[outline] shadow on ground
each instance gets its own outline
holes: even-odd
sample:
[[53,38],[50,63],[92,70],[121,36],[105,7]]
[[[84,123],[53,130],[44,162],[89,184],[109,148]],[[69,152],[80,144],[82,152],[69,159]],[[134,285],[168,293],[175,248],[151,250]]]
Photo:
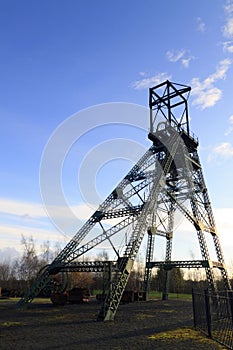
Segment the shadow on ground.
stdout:
[[0,350],[38,349],[49,350],[55,349],[105,350],[156,350],[188,350],[217,350],[225,348],[193,329],[192,304],[191,300],[179,300],[138,302],[120,305],[114,322],[95,322],[100,306],[95,300],[91,300],[89,304],[69,305],[62,307],[54,307],[50,304],[40,304],[35,302],[26,310],[16,310],[14,301],[0,301]]

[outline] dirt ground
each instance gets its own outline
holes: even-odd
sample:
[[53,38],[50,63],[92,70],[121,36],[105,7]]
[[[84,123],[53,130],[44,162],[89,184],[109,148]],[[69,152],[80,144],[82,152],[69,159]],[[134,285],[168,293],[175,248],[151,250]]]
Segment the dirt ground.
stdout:
[[0,301],[0,350],[21,349],[25,350],[29,349],[34,350],[38,349],[49,350],[55,349],[104,350],[148,350],[152,349],[171,350],[177,349],[182,350],[209,350],[226,349],[217,343],[209,339],[193,329],[192,308],[192,302],[187,300],[174,300],[164,301],[158,300],[120,305],[114,322],[97,322],[96,319],[100,306],[95,299],[86,304],[67,305],[63,307],[55,307],[49,303],[34,302],[28,309],[16,310],[14,301]]

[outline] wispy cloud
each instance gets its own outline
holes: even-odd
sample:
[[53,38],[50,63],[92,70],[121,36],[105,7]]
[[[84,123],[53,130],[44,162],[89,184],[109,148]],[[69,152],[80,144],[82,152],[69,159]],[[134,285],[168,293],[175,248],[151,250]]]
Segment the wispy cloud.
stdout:
[[[47,218],[48,216],[47,212],[41,204],[29,202],[19,201],[11,199],[0,199],[0,215],[5,214],[9,216],[16,216],[23,220],[28,219]],[[78,218],[82,220],[87,218],[96,210],[96,206],[88,203],[83,203],[85,204],[73,205],[69,206],[71,213],[75,214]],[[63,217],[64,219],[68,219],[71,217],[64,217],[64,213],[66,213],[63,206],[50,206],[54,214],[59,217]]]
[[0,199],[0,213],[1,213],[18,216],[22,218],[29,217],[39,218],[40,217],[46,217],[47,215],[42,205],[35,203],[24,202],[10,199]]
[[197,23],[197,30],[203,33],[204,31],[205,33],[206,27],[205,22],[201,19],[203,18],[198,17],[196,21]]
[[176,62],[180,60],[185,55],[186,51],[185,49],[180,49],[182,50],[171,50],[167,51],[166,55],[168,60],[171,62]]
[[225,24],[222,29],[223,37],[230,40],[223,42],[223,49],[224,51],[229,53],[233,53],[233,2],[232,0],[228,0],[225,5],[224,8],[226,16],[226,19]]
[[0,224],[0,230],[1,240],[0,261],[9,258],[13,259],[18,257],[21,252],[22,254],[22,248],[21,241],[22,235],[27,238],[33,237],[34,238],[37,251],[39,251],[41,246],[45,241],[49,241],[51,244],[51,246],[57,246],[55,245],[63,246],[69,241],[71,237],[70,237],[52,229],[46,229],[35,227],[30,227],[18,224],[19,225],[14,225]]
[[226,3],[226,5],[224,7],[225,11],[229,16],[233,14],[233,1],[231,0],[227,0]]
[[139,74],[140,76],[145,77],[146,76],[146,72],[143,71],[139,72]]
[[186,68],[188,68],[191,60],[195,58],[191,57],[187,57],[189,58],[183,58],[182,61],[182,65]]
[[12,225],[2,224],[1,226],[0,224],[1,243],[1,247],[8,246],[9,246],[11,243],[13,247],[19,247],[21,243],[20,244],[22,233],[25,237],[29,237],[32,236],[35,240],[44,241],[49,240],[53,241],[54,240],[62,242],[64,241],[64,235],[63,235],[59,232],[55,230],[44,229],[35,227],[30,227],[18,224],[19,225]]
[[219,155],[223,157],[224,158],[228,158],[233,157],[233,147],[230,143],[226,142],[224,142],[214,148],[214,152]]
[[20,256],[19,251],[14,248],[16,247],[6,247],[2,249],[0,249],[0,263],[3,262],[11,262],[13,261]]
[[193,104],[203,109],[214,106],[221,98],[222,94],[222,91],[214,85],[217,81],[224,79],[229,68],[232,63],[231,59],[223,59],[218,65],[215,72],[202,81],[198,78],[193,78],[191,82],[192,90],[192,96],[194,97]]
[[227,136],[233,132],[233,115],[229,117],[229,121],[230,125],[225,133],[225,136]]
[[[57,242],[64,243],[68,241],[79,228],[84,220],[91,216],[96,207],[87,203],[76,205],[72,205],[69,207],[70,211],[64,210],[63,206],[54,206],[52,209],[53,217],[49,218],[47,213],[41,204],[29,202],[20,201],[12,199],[2,198],[0,201],[0,220],[1,250],[10,247],[15,247],[19,252],[21,249],[21,243],[20,243],[22,234],[26,237],[32,236],[36,242],[42,242],[48,240],[55,243]],[[73,224],[72,229],[66,231],[58,230],[51,223],[51,218],[55,223],[57,219],[65,221],[68,227],[70,222]]]
[[210,87],[205,89],[202,87],[200,85],[199,79],[194,78],[192,81],[192,86],[194,86],[192,94],[198,96],[194,99],[193,104],[198,106],[202,109],[203,109],[214,106],[221,98],[222,94],[221,90],[215,87]]
[[233,17],[229,18],[227,20],[226,26],[225,24],[223,31],[223,35],[227,38],[229,38],[233,37]]
[[208,161],[210,162],[211,161],[216,160],[220,158],[224,160],[226,160],[233,157],[233,146],[231,143],[227,142],[223,142],[218,145],[214,147],[211,153],[208,157]]
[[134,81],[131,85],[135,90],[139,90],[144,89],[157,85],[166,80],[170,80],[171,79],[171,75],[168,75],[170,74],[163,72],[165,73],[159,73],[159,74],[148,77],[145,77],[141,79]]
[[181,50],[170,50],[166,52],[166,56],[168,60],[168,61],[173,62],[178,62],[180,61],[185,68],[188,68],[191,60],[195,58],[194,57],[190,55],[189,51],[184,49],[179,49]]
[[233,41],[227,41],[223,43],[223,50],[226,52],[233,53]]
[[232,0],[228,0],[225,5],[224,8],[226,15],[226,22],[223,28],[223,35],[227,38],[232,38],[233,36],[233,2]]

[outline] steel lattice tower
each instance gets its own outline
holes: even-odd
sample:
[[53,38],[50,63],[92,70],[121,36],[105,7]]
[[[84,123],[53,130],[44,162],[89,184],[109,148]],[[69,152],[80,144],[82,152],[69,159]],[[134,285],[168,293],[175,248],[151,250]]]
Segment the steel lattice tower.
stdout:
[[[231,289],[220,243],[210,202],[207,188],[205,183],[201,165],[197,150],[198,146],[198,139],[190,132],[188,110],[187,98],[192,88],[186,86],[172,83],[168,81],[150,89],[149,101],[150,109],[150,130],[149,137],[155,146],[158,142],[158,132],[160,128],[164,128],[171,127],[178,132],[182,140],[180,143],[180,149],[175,156],[163,189],[158,196],[152,226],[148,228],[148,241],[146,259],[146,266],[144,280],[144,290],[148,291],[151,272],[152,267],[163,267],[165,271],[165,283],[163,293],[163,299],[167,299],[168,279],[168,271],[175,267],[198,268],[202,267],[205,268],[209,290],[216,291],[215,279],[214,277],[213,268],[220,269],[225,289]],[[176,208],[191,222],[197,234],[202,258],[202,260],[182,261],[171,261],[173,233],[174,229],[174,215]],[[153,254],[156,234],[166,238],[166,248],[165,261],[153,262]],[[209,235],[212,237],[216,255],[216,261],[211,261],[206,236]],[[166,143],[163,138],[164,147],[166,147]]]
[[[144,284],[144,288],[147,292],[152,268],[162,266],[167,271],[174,267],[205,267],[208,285],[211,290],[216,290],[213,269],[215,267],[220,269],[226,290],[231,288],[227,273],[211,206],[197,150],[199,141],[191,134],[189,127],[188,105],[187,101],[191,88],[187,86],[176,84],[167,81],[150,89],[149,99],[150,111],[150,132],[148,137],[152,141],[152,145],[89,219],[81,228],[50,265],[46,266],[39,274],[33,286],[21,300],[19,306],[24,305],[31,301],[39,292],[50,284],[51,276],[62,271],[105,271],[105,275],[112,276],[105,287],[106,295],[98,316],[98,320],[113,320],[142,242],[148,232],[148,238]],[[174,224],[174,215],[176,210],[180,211],[184,217],[190,221],[196,231],[203,260],[185,261],[171,261]],[[84,254],[101,244],[106,241],[115,253],[116,259],[112,262],[84,262],[79,260]],[[155,235],[163,236],[166,240],[166,251],[165,262],[153,262],[154,246]],[[216,262],[211,261],[206,238],[210,234],[213,240],[216,254]],[[118,251],[118,242],[124,238],[124,245],[122,253]],[[167,292],[167,283],[165,283],[164,292],[164,299]]]

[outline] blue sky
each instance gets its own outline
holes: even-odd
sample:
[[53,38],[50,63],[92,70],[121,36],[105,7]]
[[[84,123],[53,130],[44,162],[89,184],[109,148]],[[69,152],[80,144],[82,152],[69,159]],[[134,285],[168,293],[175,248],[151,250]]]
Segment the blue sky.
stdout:
[[[113,102],[122,102],[148,106],[148,88],[166,79],[193,87],[189,103],[192,131],[199,137],[201,158],[226,257],[230,261],[233,244],[232,236],[233,194],[232,178],[233,168],[233,105],[232,101],[233,69],[233,1],[207,0],[144,1],[68,0],[31,1],[1,0],[0,5],[0,40],[1,44],[0,71],[1,164],[0,173],[1,186],[0,209],[0,251],[3,258],[10,251],[13,257],[15,248],[19,252],[21,234],[28,236],[33,235],[38,243],[48,239],[53,243],[59,242],[63,244],[71,236],[71,232],[61,233],[48,219],[42,204],[39,181],[40,165],[43,151],[49,139],[59,125],[72,115],[94,105]],[[67,199],[73,205],[78,205],[83,211],[82,218],[86,218],[87,212],[82,197],[77,189],[77,176],[78,168],[86,154],[101,143],[111,139],[129,139],[147,148],[146,132],[120,125],[113,127],[112,125],[94,129],[82,137],[79,144],[72,148],[65,161],[63,178]],[[97,174],[96,186],[102,200],[135,161],[127,158],[105,163]],[[147,130],[149,116],[142,123]],[[85,118],[79,121],[85,126]]]

